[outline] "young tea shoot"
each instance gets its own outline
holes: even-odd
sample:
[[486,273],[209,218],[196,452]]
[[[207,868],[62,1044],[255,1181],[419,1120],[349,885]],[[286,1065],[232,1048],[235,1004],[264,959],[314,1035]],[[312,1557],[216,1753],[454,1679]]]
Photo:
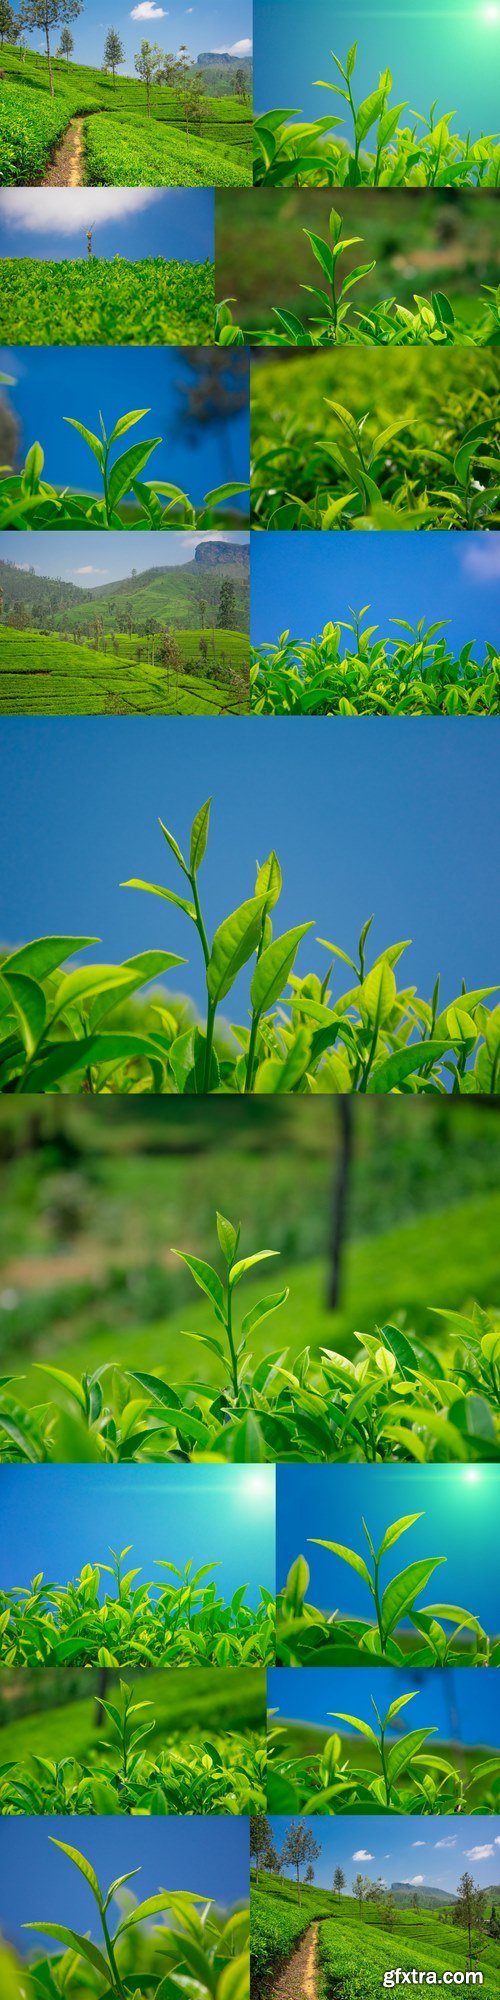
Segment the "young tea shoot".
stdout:
[[476,299],[474,316],[468,319],[457,313],[451,300],[442,292],[434,291],[429,299],[414,293],[415,311],[401,305],[393,298],[382,300],[372,308],[364,308],[356,288],[375,270],[376,260],[361,263],[342,277],[340,267],[342,255],[363,239],[342,236],[342,215],[333,207],[329,219],[329,235],[325,240],[309,229],[304,230],[326,285],[309,284],[300,286],[315,300],[315,307],[305,322],[294,313],[278,306],[272,308],[272,324],[266,328],[243,330],[233,318],[231,308],[235,301],[228,298],[218,304],[216,318],[216,341],[225,347],[247,342],[264,347],[320,347],[350,344],[406,347],[425,344],[441,348],[453,345],[487,347],[499,345],[500,332],[500,287],[483,286],[484,298]]
[[[271,1094],[325,1091],[338,1095],[354,1091],[382,1094],[396,1090],[495,1096],[500,1088],[500,1007],[486,1005],[499,989],[494,985],[462,990],[442,1009],[438,978],[430,1002],[420,998],[412,985],[398,991],[394,971],[409,941],[390,944],[367,970],[366,949],[372,918],[361,929],[356,960],[336,944],[316,940],[329,956],[326,973],[299,976],[294,969],[298,950],[314,926],[309,919],[274,937],[271,915],[281,894],[282,872],[274,850],[258,868],[253,893],[219,924],[210,942],[200,901],[199,872],[208,846],[210,799],[195,814],[187,859],[174,836],[160,820],[161,833],[180,873],[182,892],[134,877],[123,885],[180,908],[197,937],[206,991],[205,1022],[179,1031],[175,1015],[161,995],[149,1001],[140,1017],[140,1030],[113,1025],[113,1009],[184,960],[165,951],[146,951],[118,966],[80,967],[66,974],[61,967],[78,951],[99,940],[80,937],[49,937],[27,944],[5,958],[0,969],[0,1091],[42,1092],[67,1088],[106,1092]],[[220,1010],[243,967],[251,966],[248,1023],[219,1027]],[[353,980],[345,992],[334,995],[329,982],[337,962],[347,966]]]
[[494,188],[500,186],[500,132],[462,137],[453,130],[454,109],[438,114],[436,101],[427,115],[413,111],[406,102],[392,103],[393,79],[389,67],[382,70],[377,84],[363,101],[356,103],[354,79],[359,46],[355,41],[347,53],[345,65],[332,50],[333,79],[317,79],[318,87],[335,96],[334,110],[315,121],[293,123],[294,112],[271,110],[255,121],[254,185],[287,186],[472,187]]
[[[79,1378],[50,1363],[36,1363],[29,1379],[30,1407],[21,1404],[17,1378],[4,1376],[0,1383],[0,1459],[11,1464],[61,1462],[67,1459],[112,1463],[213,1460],[272,1462],[305,1457],[311,1463],[397,1463],[493,1461],[500,1457],[500,1321],[476,1305],[470,1317],[452,1311],[437,1313],[447,1328],[441,1344],[428,1348],[395,1323],[355,1336],[356,1358],[324,1348],[318,1356],[308,1346],[294,1356],[275,1346],[258,1361],[252,1353],[252,1337],[288,1300],[288,1287],[265,1295],[248,1309],[240,1305],[239,1282],[275,1252],[263,1250],[239,1258],[240,1230],[218,1213],[217,1231],[225,1267],[224,1277],[204,1259],[178,1251],[209,1304],[210,1330],[185,1335],[209,1356],[208,1380],[204,1380],[197,1360],[173,1386],[161,1376],[110,1362]],[[47,1378],[60,1401],[40,1403],[37,1397]]]
[[226,503],[248,490],[243,482],[229,482],[210,491],[199,508],[194,507],[187,494],[175,484],[142,477],[152,453],[162,441],[160,437],[135,443],[111,460],[113,448],[129,430],[149,414],[148,408],[127,412],[118,419],[108,436],[101,416],[99,437],[71,416],[63,420],[77,431],[87,444],[97,465],[103,494],[95,498],[88,494],[55,487],[43,479],[44,451],[39,441],[30,446],[22,472],[16,473],[8,465],[0,466],[0,528],[5,529],[65,529],[118,530],[133,526],[134,530],[219,527],[232,518]]
[[500,1755],[478,1756],[468,1774],[429,1740],[437,1734],[436,1726],[413,1728],[404,1733],[393,1734],[394,1724],[408,1704],[418,1699],[416,1690],[397,1695],[383,1717],[372,1695],[373,1724],[345,1712],[331,1711],[329,1719],[349,1726],[368,1748],[368,1766],[349,1760],[347,1744],[343,1732],[330,1734],[319,1753],[297,1756],[287,1747],[286,1732],[271,1716],[268,1737],[267,1810],[278,1813],[293,1812],[329,1815],[377,1812],[392,1815],[450,1815],[497,1811],[500,1792]]
[[[67,1979],[68,1967],[77,1968],[87,1994],[100,2000],[103,1993],[115,2000],[140,2000],[140,1995],[152,1996],[187,1986],[193,2000],[236,2000],[249,2000],[248,1914],[244,1909],[231,1913],[217,1911],[202,1894],[181,1890],[162,1890],[139,1903],[128,1888],[126,1909],[113,1930],[109,1909],[120,1890],[141,1872],[135,1868],[113,1881],[105,1894],[89,1859],[77,1849],[50,1836],[51,1842],[66,1856],[88,1883],[97,1911],[100,1940],[99,1948],[87,1934],[83,1936],[63,1921],[32,1920],[24,1929],[40,1932],[65,1947],[65,1951],[37,1961],[30,1976],[37,1995],[64,1995],[68,1990]],[[164,1916],[169,1921],[154,1925],[154,1931],[141,1930],[141,1972],[137,1986],[136,1925]]]
[[[475,1614],[464,1608],[444,1602],[420,1605],[420,1598],[434,1574],[447,1560],[444,1556],[419,1559],[401,1571],[383,1589],[381,1573],[384,1557],[423,1514],[417,1513],[402,1517],[388,1525],[378,1549],[374,1546],[367,1523],[362,1523],[370,1563],[359,1552],[334,1541],[313,1537],[309,1539],[356,1572],[366,1586],[369,1601],[365,1618],[345,1618],[336,1611],[329,1615],[306,1600],[310,1574],[306,1559],[299,1554],[288,1575],[284,1590],[278,1598],[277,1663],[283,1666],[368,1666],[383,1662],[400,1667],[411,1661],[412,1668],[500,1665],[500,1638],[487,1636]],[[411,1634],[400,1630],[403,1620],[409,1619]],[[336,1571],[331,1588],[336,1588]]]

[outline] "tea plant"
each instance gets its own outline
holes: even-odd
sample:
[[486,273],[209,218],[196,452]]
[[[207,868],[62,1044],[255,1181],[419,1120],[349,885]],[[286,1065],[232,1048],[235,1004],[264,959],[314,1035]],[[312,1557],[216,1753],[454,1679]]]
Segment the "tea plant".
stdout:
[[[329,240],[323,239],[309,229],[304,230],[328,286],[301,285],[321,306],[306,323],[292,312],[278,307],[272,307],[273,324],[269,327],[243,331],[234,321],[231,310],[234,299],[220,301],[216,317],[216,339],[220,345],[229,346],[247,341],[256,346],[299,347],[341,346],[350,343],[404,347],[424,344],[441,347],[459,345],[485,347],[498,345],[500,338],[500,287],[483,286],[487,299],[475,301],[475,316],[471,321],[461,318],[444,292],[433,291],[431,301],[415,293],[415,312],[401,305],[393,298],[382,301],[370,309],[354,306],[350,294],[375,268],[375,259],[357,266],[341,280],[338,267],[342,256],[363,238],[342,236],[342,216],[332,207],[329,220]],[[500,461],[495,461],[500,478]]]
[[[356,66],[358,45],[356,41],[347,52],[345,67],[332,50],[332,59],[341,82],[318,80],[318,85],[340,98],[347,107],[347,112],[293,125],[293,111],[271,110],[255,121],[254,184],[280,186],[288,185],[418,187],[497,187],[500,183],[500,134],[482,135],[476,139],[462,138],[452,130],[453,110],[436,117],[437,102],[431,106],[428,118],[412,111],[406,102],[390,104],[393,81],[390,69],[381,71],[378,84],[358,106],[355,102],[352,81]],[[347,123],[349,128],[333,138],[328,135]],[[371,151],[365,146],[372,133]],[[409,122],[401,122],[407,112]]]
[[0,1459],[6,1462],[59,1462],[68,1456],[116,1463],[209,1458],[270,1461],[307,1459],[316,1463],[494,1460],[500,1456],[500,1324],[476,1305],[471,1318],[451,1311],[441,1314],[457,1344],[430,1351],[396,1325],[387,1325],[371,1335],[354,1334],[360,1350],[356,1361],[324,1348],[319,1359],[306,1348],[293,1359],[285,1349],[274,1349],[255,1365],[251,1348],[253,1332],[287,1303],[288,1289],[267,1295],[236,1320],[235,1291],[246,1273],[275,1253],[264,1250],[239,1259],[240,1229],[218,1213],[217,1232],[226,1267],[224,1283],[215,1268],[202,1259],[177,1251],[210,1304],[216,1331],[187,1335],[215,1359],[215,1381],[203,1381],[196,1367],[194,1380],[171,1385],[159,1376],[107,1363],[80,1379],[50,1363],[35,1363],[35,1375],[47,1376],[62,1397],[63,1409],[47,1403],[26,1408],[16,1399],[16,1378],[3,1377],[0,1382]]
[[[254,1611],[244,1603],[246,1585],[238,1588],[228,1606],[217,1594],[215,1582],[205,1580],[217,1565],[211,1561],[194,1572],[190,1561],[182,1572],[166,1559],[156,1559],[156,1566],[175,1578],[175,1582],[135,1584],[139,1569],[122,1570],[124,1561],[132,1545],[118,1553],[111,1549],[111,1563],[86,1564],[76,1581],[65,1584],[46,1582],[42,1571],[28,1585],[0,1592],[0,1659],[5,1666],[98,1665],[107,1667],[266,1664],[274,1655],[274,1601],[263,1587],[258,1607]],[[101,1578],[110,1575],[116,1591],[99,1598]]]
[[385,1894],[375,1885],[369,1884],[369,1902],[355,1906],[354,1897],[342,1899],[333,1916],[319,1925],[318,1953],[322,1994],[328,2000],[379,2000],[389,1959],[398,1962],[398,1984],[426,1986],[426,1969],[431,1965],[437,1987],[456,1987],[470,1981],[473,1987],[482,1980],[489,2000],[500,2000],[500,1956],[497,1945],[488,1934],[488,1920],[485,1914],[480,1929],[472,1931],[472,1957],[467,1956],[467,1929],[448,1921],[438,1902],[430,1909],[422,1908],[417,1890],[415,1910],[394,1906],[389,1892]]
[[0,1770],[0,1816],[67,1814],[71,1815],[168,1814],[246,1814],[265,1808],[264,1776],[266,1753],[255,1736],[231,1730],[204,1736],[168,1733],[168,1744],[150,1753],[141,1746],[157,1725],[144,1714],[153,1704],[135,1699],[137,1690],[122,1682],[116,1700],[99,1699],[107,1718],[110,1741],[102,1741],[89,1764],[69,1754],[58,1760],[45,1755],[31,1754],[21,1763],[3,1763]]
[[[51,1843],[65,1854],[87,1881],[96,1905],[102,1937],[99,1948],[88,1935],[82,1936],[64,1922],[31,1921],[23,1928],[40,1932],[65,1947],[64,1953],[37,1960],[28,1972],[34,2000],[65,1994],[73,1988],[73,1970],[84,1974],[85,1992],[99,2000],[105,1995],[117,2000],[140,2000],[140,1995],[164,1995],[188,1988],[193,2000],[247,2000],[249,1979],[248,1916],[244,1908],[233,1913],[217,1912],[203,1896],[189,1891],[161,1891],[138,1904],[128,1890],[126,1910],[112,1932],[109,1909],[120,1890],[141,1871],[135,1868],[115,1880],[104,1895],[92,1865],[80,1851],[50,1836]],[[141,1971],[137,1967],[137,1955],[134,1948],[135,1926],[161,1916],[169,1920],[141,1935]]]
[[[251,125],[248,107],[233,95],[203,94],[196,128],[186,133],[180,91],[158,81],[153,87],[152,117],[148,117],[143,83],[136,77],[116,78],[115,85],[102,69],[72,62],[54,63],[55,93],[50,96],[45,60],[38,52],[3,44],[2,67],[5,77],[0,98],[0,186],[26,186],[43,180],[57,146],[75,115],[82,120],[83,154],[81,177],[87,185],[184,186],[237,186],[252,185]],[[68,171],[64,161],[59,166],[63,174]],[[211,83],[206,70],[203,83]]]
[[465,644],[456,658],[443,635],[447,621],[439,621],[427,629],[424,618],[414,627],[401,618],[390,620],[411,637],[375,638],[377,627],[362,624],[370,608],[367,604],[349,620],[328,621],[319,637],[307,642],[292,639],[288,630],[282,633],[276,645],[264,644],[253,650],[251,671],[252,709],[259,715],[488,715],[500,713],[500,654],[496,645],[487,643],[483,663],[474,658],[474,641]]
[[[123,529],[130,525],[136,530],[221,526],[226,517],[228,500],[248,490],[242,482],[228,483],[212,490],[206,495],[202,507],[196,509],[181,488],[164,481],[141,479],[152,452],[161,441],[160,437],[135,443],[110,464],[112,446],[149,413],[147,408],[126,413],[119,418],[108,437],[100,414],[101,437],[96,436],[75,418],[64,418],[84,439],[97,462],[102,482],[102,498],[94,498],[88,494],[58,489],[42,479],[45,455],[38,441],[29,448],[22,472],[16,475],[8,466],[0,466],[0,527],[6,529]],[[122,510],[134,498],[128,515]]]
[[[362,1524],[371,1562],[371,1570],[362,1554],[337,1542],[314,1537],[310,1541],[330,1551],[361,1577],[369,1593],[369,1615],[359,1620],[323,1612],[306,1601],[310,1568],[302,1555],[298,1557],[290,1570],[285,1588],[277,1600],[277,1663],[285,1666],[372,1665],[382,1662],[402,1666],[410,1653],[412,1668],[493,1665],[500,1664],[500,1639],[488,1638],[476,1616],[463,1607],[441,1603],[419,1606],[418,1601],[435,1570],[447,1560],[443,1556],[415,1561],[394,1577],[382,1592],[380,1569],[384,1556],[423,1514],[419,1513],[404,1516],[389,1525],[377,1551],[364,1520]],[[405,1634],[398,1636],[401,1621],[408,1617],[413,1630],[405,1651]],[[453,1628],[447,1635],[445,1625]]]
[[[204,967],[206,1002],[205,1031],[195,1024],[182,1031],[162,996],[148,1004],[144,1030],[101,1027],[105,1015],[181,960],[166,952],[144,952],[123,965],[61,971],[64,961],[96,939],[51,937],[24,946],[4,959],[0,969],[0,1091],[43,1092],[74,1084],[79,1074],[83,1090],[179,1094],[217,1092],[268,1094],[317,1091],[386,1093],[395,1089],[496,1095],[500,1087],[500,1007],[488,1008],[485,1003],[498,987],[463,988],[449,1005],[440,1009],[438,978],[430,1002],[420,1000],[412,986],[398,991],[394,970],[409,940],[387,946],[367,972],[366,949],[372,918],[362,927],[356,960],[337,945],[317,940],[330,956],[327,974],[299,976],[294,971],[297,950],[313,923],[302,923],[273,938],[271,913],[281,894],[281,870],[274,850],[257,870],[254,893],[218,925],[210,945],[203,917],[198,877],[208,844],[210,800],[194,816],[187,860],[173,835],[160,820],[161,831],[190,894],[134,878],[124,884],[179,907],[196,931]],[[252,960],[249,1024],[218,1031],[218,1013],[242,968]],[[337,959],[353,972],[355,984],[334,1000],[328,982]]]
[[349,1762],[345,1744],[337,1732],[329,1737],[318,1754],[295,1757],[286,1747],[286,1732],[272,1721],[268,1739],[267,1801],[269,1812],[284,1813],[288,1811],[337,1815],[371,1811],[389,1814],[431,1815],[496,1812],[500,1790],[500,1755],[492,1755],[476,1764],[466,1778],[440,1750],[429,1753],[428,1742],[437,1732],[435,1727],[416,1728],[389,1741],[387,1733],[404,1708],[417,1697],[415,1692],[403,1692],[393,1701],[382,1718],[375,1699],[371,1698],[377,1729],[360,1717],[336,1711],[330,1712],[334,1721],[348,1724],[370,1747],[372,1762],[367,1768]]
[[341,357],[316,353],[313,363],[297,359],[260,365],[253,389],[252,519],[254,527],[277,530],[468,529],[500,526],[500,478],[496,457],[500,426],[500,385],[496,355],[433,346],[426,358],[425,380],[415,350],[384,357],[381,350],[371,350],[369,357],[352,345]]
[[2,299],[0,305],[0,338],[11,345],[82,344],[113,345],[119,339],[122,345],[209,345],[214,339],[214,267],[208,258],[204,263],[181,262],[158,256],[130,262],[118,255],[112,259],[101,258],[42,261],[28,257],[2,258]]

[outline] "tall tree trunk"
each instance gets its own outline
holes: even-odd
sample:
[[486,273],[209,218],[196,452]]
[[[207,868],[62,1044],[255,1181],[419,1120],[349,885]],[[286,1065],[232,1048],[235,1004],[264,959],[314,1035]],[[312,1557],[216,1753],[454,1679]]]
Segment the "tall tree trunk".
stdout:
[[47,21],[45,25],[46,45],[49,80],[50,93],[53,98],[54,95],[54,90],[52,69],[50,48],[49,29]]
[[343,1270],[343,1263],[348,1207],[349,1189],[353,1142],[353,1109],[351,1096],[340,1096],[337,1101],[338,1115],[340,1127],[340,1152],[333,1193],[331,1216],[330,1250],[327,1305],[333,1311],[340,1304]]

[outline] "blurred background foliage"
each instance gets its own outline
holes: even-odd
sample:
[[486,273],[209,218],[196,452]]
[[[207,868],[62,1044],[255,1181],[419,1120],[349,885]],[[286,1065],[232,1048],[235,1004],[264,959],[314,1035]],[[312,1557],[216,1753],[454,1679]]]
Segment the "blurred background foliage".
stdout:
[[25,1762],[32,1754],[57,1759],[73,1756],[85,1763],[98,1757],[100,1740],[108,1735],[98,1696],[113,1700],[120,1681],[135,1688],[137,1700],[152,1703],[148,1719],[155,1720],[155,1729],[147,1740],[147,1752],[153,1756],[173,1738],[184,1734],[193,1740],[212,1731],[257,1732],[264,1739],[266,1708],[266,1677],[263,1670],[251,1668],[197,1668],[163,1671],[144,1671],[138,1676],[127,1670],[96,1669],[3,1669],[0,1679],[0,1761]]
[[354,298],[358,307],[370,308],[383,297],[396,296],[400,305],[411,306],[414,293],[427,294],[431,289],[447,292],[459,313],[470,321],[476,313],[482,284],[498,285],[500,273],[500,242],[498,230],[498,197],[494,191],[418,190],[319,190],[259,188],[258,200],[259,230],[254,229],[253,192],[242,190],[235,205],[230,190],[218,192],[216,206],[216,250],[218,297],[234,296],[238,302],[235,315],[246,330],[268,327],[273,305],[304,316],[318,305],[301,290],[301,284],[322,284],[304,228],[326,238],[332,204],[343,217],[343,236],[363,238],[342,259],[342,277],[361,263],[376,259],[376,270],[364,280]]
[[[108,1362],[159,1370],[171,1380],[196,1380],[197,1349],[183,1334],[207,1328],[208,1308],[171,1245],[221,1264],[215,1231],[215,1207],[242,1224],[241,1255],[265,1247],[280,1251],[271,1289],[290,1285],[290,1298],[280,1318],[280,1340],[297,1352],[307,1343],[353,1349],[353,1330],[372,1331],[374,1324],[396,1319],[432,1341],[440,1325],[428,1309],[434,1305],[460,1309],[475,1297],[487,1308],[500,1302],[500,1107],[497,1101],[388,1099],[177,1100],[4,1100],[0,1105],[0,1369],[22,1373],[33,1361],[47,1359],[75,1372]],[[42,1376],[32,1370],[15,1392],[32,1403],[51,1393]],[[244,1311],[269,1288],[257,1273],[246,1278]],[[266,1323],[253,1339],[257,1353],[277,1345]]]

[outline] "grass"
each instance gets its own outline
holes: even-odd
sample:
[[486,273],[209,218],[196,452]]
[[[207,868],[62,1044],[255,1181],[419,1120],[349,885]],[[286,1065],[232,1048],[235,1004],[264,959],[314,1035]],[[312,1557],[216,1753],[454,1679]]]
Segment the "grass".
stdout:
[[[0,628],[0,714],[94,714],[103,713],[140,714],[208,714],[244,712],[248,704],[248,642],[245,634],[219,630],[205,634],[198,630],[177,632],[174,639],[181,660],[178,673],[171,667],[169,671],[159,662],[147,664],[147,644],[136,635],[120,635],[116,649],[108,637],[109,651],[104,649],[102,636],[99,651],[87,643],[76,643],[59,633],[48,635]],[[208,659],[204,659],[199,647],[206,637]]]
[[208,259],[202,264],[166,260],[160,256],[130,263],[120,255],[111,260],[93,258],[38,261],[29,257],[2,259],[2,297],[0,307],[0,337],[9,344],[35,345],[112,344],[201,345],[213,343],[215,311],[214,266]]
[[7,75],[0,101],[0,186],[23,185],[42,181],[52,154],[73,116],[84,116],[85,181],[88,185],[229,186],[251,185],[251,124],[248,110],[233,98],[204,98],[201,125],[188,137],[184,129],[181,102],[172,90],[158,86],[152,90],[151,118],[147,119],[145,87],[138,79],[117,77],[116,85],[98,69],[54,60],[55,96],[50,98],[45,57],[30,51],[23,62],[21,51],[5,44],[2,49],[2,67]]

